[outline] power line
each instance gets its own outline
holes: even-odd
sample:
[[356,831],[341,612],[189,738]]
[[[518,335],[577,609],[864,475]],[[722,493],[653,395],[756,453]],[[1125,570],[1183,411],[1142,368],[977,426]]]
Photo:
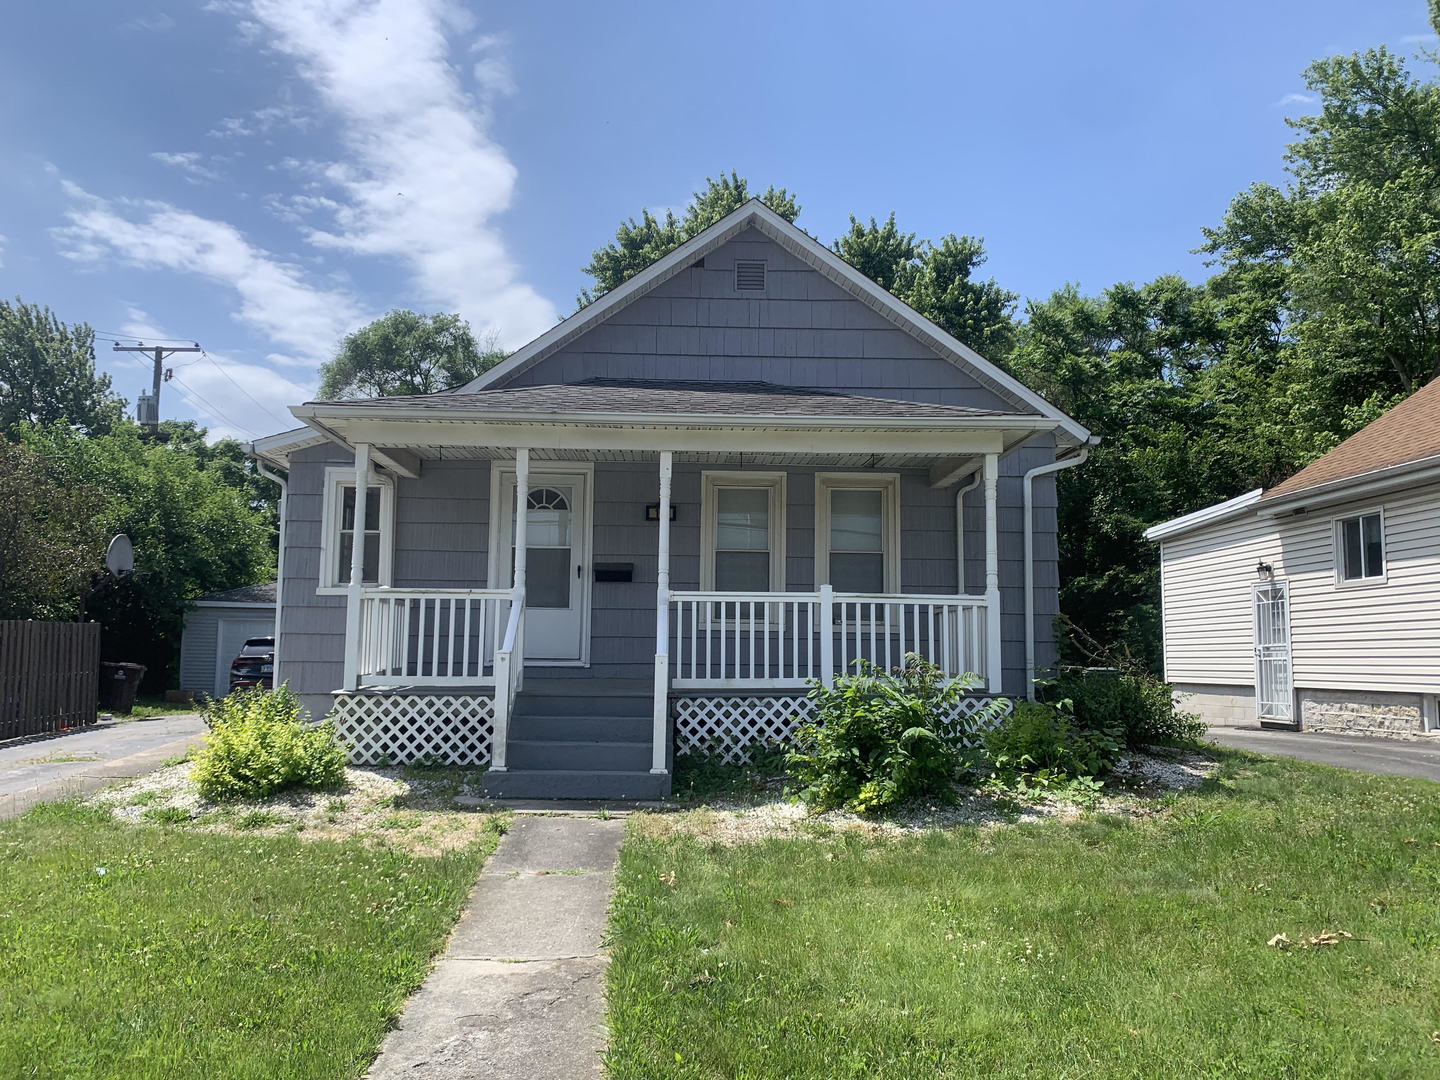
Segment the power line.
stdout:
[[163,362],[166,357],[178,353],[199,353],[203,351],[196,341],[191,346],[167,345],[146,346],[142,344],[123,346],[116,341],[112,345],[112,351],[124,353],[148,352],[153,354],[153,377],[150,407],[153,411],[152,418],[147,421],[138,417],[139,409],[137,403],[137,419],[151,428],[152,432],[158,429],[160,415],[159,408]]
[[258,437],[258,433],[252,428],[231,418],[210,402],[203,396],[178,377],[173,377],[172,380],[187,394],[199,402],[201,406],[215,418],[254,437]]
[[254,404],[268,414],[279,423],[286,426],[290,421],[281,418],[267,406],[258,400],[236,380],[212,357],[202,349],[201,354],[202,358],[209,361],[222,375]]

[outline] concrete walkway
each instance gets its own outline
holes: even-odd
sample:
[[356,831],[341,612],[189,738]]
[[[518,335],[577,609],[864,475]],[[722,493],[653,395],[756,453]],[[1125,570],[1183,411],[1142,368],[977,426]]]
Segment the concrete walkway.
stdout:
[[0,744],[0,820],[17,816],[39,803],[67,798],[153,771],[167,759],[182,755],[189,746],[199,745],[206,729],[198,713],[139,720],[105,722],[60,734],[34,737]]
[[600,1075],[604,1043],[604,971],[607,960],[600,950],[624,821],[566,816],[519,816],[485,866],[444,955],[404,1011],[398,1028],[388,1035],[368,1076],[373,1080],[480,1080],[561,1080]]
[[1325,764],[1380,774],[1414,777],[1440,781],[1440,741],[1428,739],[1414,741],[1368,736],[1335,735],[1298,731],[1283,731],[1249,728],[1211,727],[1206,738],[1222,745],[1268,754],[1293,757]]

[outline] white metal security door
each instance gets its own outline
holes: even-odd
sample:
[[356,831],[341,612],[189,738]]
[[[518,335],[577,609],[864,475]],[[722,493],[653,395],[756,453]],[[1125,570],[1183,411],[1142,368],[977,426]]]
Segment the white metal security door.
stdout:
[[1294,717],[1288,591],[1288,581],[1272,581],[1254,586],[1254,636],[1255,644],[1257,717],[1263,721],[1294,723]]
[[[552,473],[532,471],[528,498],[527,587],[525,656],[527,663],[575,663],[585,660],[589,609],[589,577],[585,572],[590,536],[588,474]],[[515,484],[513,470],[502,473],[503,506],[500,530],[506,541],[497,549],[497,581],[510,581],[513,563]]]

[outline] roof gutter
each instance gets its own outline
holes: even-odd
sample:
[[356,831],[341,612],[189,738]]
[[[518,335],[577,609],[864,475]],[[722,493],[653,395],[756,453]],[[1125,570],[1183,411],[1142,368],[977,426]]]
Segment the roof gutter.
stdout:
[[1342,501],[1352,497],[1366,497],[1440,478],[1440,454],[1425,458],[1304,488],[1285,494],[1261,499],[1257,508],[1257,517],[1272,518],[1295,512],[1314,504],[1325,504]]

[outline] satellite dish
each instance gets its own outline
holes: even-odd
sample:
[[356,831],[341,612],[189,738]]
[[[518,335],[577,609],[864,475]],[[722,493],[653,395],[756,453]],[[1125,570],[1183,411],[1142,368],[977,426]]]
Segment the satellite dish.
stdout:
[[106,556],[106,566],[113,575],[118,578],[124,578],[134,571],[134,555],[133,546],[127,535],[119,534],[112,539],[108,546]]

